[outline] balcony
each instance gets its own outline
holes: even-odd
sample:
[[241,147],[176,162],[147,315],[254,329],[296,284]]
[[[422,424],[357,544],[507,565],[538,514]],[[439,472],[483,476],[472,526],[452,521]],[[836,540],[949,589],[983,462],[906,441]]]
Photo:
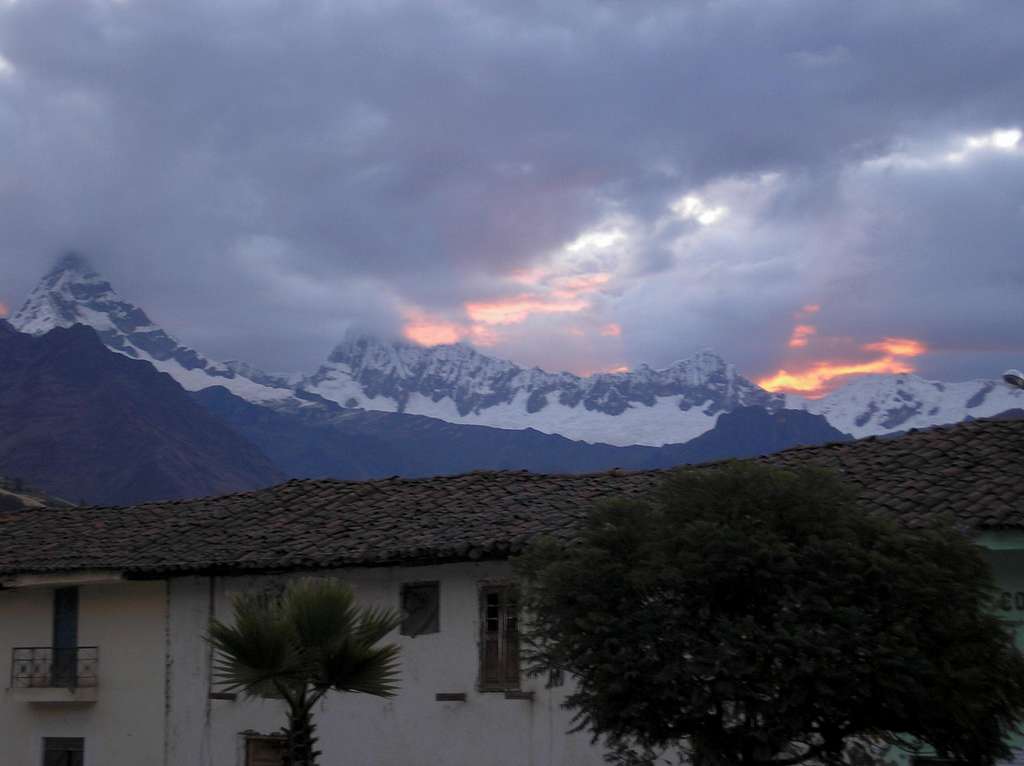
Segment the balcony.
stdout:
[[17,647],[12,650],[11,680],[9,693],[12,699],[43,703],[88,703],[97,701],[98,676],[98,647],[57,648],[49,647]]

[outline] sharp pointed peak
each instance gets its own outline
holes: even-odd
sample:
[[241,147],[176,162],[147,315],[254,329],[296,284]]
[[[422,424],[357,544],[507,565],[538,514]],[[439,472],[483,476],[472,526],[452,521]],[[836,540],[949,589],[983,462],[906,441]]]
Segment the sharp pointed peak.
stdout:
[[721,355],[714,349],[710,347],[702,347],[695,352],[692,358],[696,359],[707,358],[722,360]]
[[405,349],[418,349],[426,351],[439,348],[464,347],[468,348],[467,344],[459,343],[428,346],[416,342],[395,332],[375,332],[372,328],[359,324],[354,324],[346,328],[337,347],[375,347]]
[[76,251],[68,251],[59,257],[49,272],[48,276],[64,272],[75,272],[84,275],[96,275],[97,273],[88,258]]
[[335,351],[357,348],[370,348],[390,345],[378,335],[362,325],[350,325],[343,332],[340,340],[335,347]]
[[721,355],[709,347],[705,347],[698,350],[689,356],[677,359],[670,364],[667,369],[678,368],[684,368],[696,365],[701,366],[709,366],[713,367],[724,366],[728,364]]
[[356,323],[352,323],[346,327],[342,336],[342,341],[349,341],[366,340],[380,342],[380,336],[368,327],[364,325]]

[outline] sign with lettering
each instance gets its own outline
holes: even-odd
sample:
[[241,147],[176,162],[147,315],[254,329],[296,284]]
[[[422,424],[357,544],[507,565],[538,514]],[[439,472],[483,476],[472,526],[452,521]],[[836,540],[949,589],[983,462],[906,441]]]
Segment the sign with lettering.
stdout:
[[1000,595],[999,600],[999,607],[1004,611],[1009,611],[1024,610],[1024,591],[1009,592],[1004,590]]

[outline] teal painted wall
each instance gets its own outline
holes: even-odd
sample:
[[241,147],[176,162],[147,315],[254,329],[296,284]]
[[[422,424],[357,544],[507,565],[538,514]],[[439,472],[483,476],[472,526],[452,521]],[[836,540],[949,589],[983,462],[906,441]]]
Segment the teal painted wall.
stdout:
[[991,566],[999,591],[996,608],[1000,616],[1016,628],[1018,647],[1024,650],[1024,589],[1024,550],[1003,549],[997,550],[987,549],[984,554]]
[[[999,615],[1015,629],[1017,647],[1024,652],[1024,533],[1013,531],[1000,532],[988,532],[976,538],[976,543],[983,548],[984,555],[990,566],[998,589],[997,608]],[[884,761],[897,766],[907,766],[912,761],[909,753],[894,749],[885,754]],[[1012,738],[1013,745],[1021,750],[1015,763],[1021,763],[1020,759],[1024,754],[1024,735],[1018,735]]]
[[[1000,616],[1015,629],[1017,647],[1024,652],[1024,535],[1017,533],[988,533],[978,542],[986,548],[985,557],[989,561],[998,590],[997,609]],[[1024,749],[1024,735],[1018,734],[1011,739],[1015,747]]]

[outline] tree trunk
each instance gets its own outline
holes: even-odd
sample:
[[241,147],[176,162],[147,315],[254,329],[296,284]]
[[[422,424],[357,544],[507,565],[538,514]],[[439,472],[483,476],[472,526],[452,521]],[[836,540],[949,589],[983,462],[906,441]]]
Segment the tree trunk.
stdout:
[[287,742],[284,762],[284,766],[316,766],[320,752],[314,748],[318,738],[315,735],[315,725],[313,721],[312,708],[314,701],[309,700],[304,694],[302,700],[294,706],[290,707],[288,725],[285,731]]

